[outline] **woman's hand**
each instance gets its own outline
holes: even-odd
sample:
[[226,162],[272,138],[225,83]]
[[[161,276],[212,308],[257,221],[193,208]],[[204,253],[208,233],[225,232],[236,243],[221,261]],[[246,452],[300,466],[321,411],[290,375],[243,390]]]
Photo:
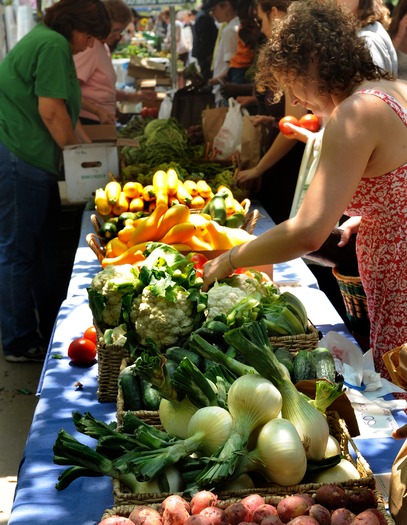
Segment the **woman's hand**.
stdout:
[[97,113],[98,119],[99,117],[100,124],[108,124],[115,125],[116,121],[116,116],[112,113],[111,113],[100,107],[98,107]]
[[343,223],[340,227],[343,231],[341,235],[341,239],[338,243],[338,246],[341,247],[345,246],[349,241],[352,235],[357,233],[360,223],[362,217],[352,217]]
[[239,172],[235,175],[235,179],[238,185],[243,185],[248,182],[257,180],[261,175],[258,171],[256,167],[245,170],[243,170]]
[[306,143],[310,137],[311,138],[314,134],[314,132],[308,130],[300,126],[297,126],[287,122],[286,124],[285,122],[285,128],[289,129],[293,132],[289,135],[284,133],[284,136],[288,139],[292,140],[293,139],[298,140],[304,143]]
[[407,424],[400,427],[392,432],[392,437],[395,439],[399,440],[403,439],[407,437]]
[[203,282],[202,291],[207,291],[210,286],[217,280],[220,280],[226,277],[232,273],[234,269],[231,266],[229,259],[229,252],[226,252],[214,259],[208,261],[204,264],[203,269]]

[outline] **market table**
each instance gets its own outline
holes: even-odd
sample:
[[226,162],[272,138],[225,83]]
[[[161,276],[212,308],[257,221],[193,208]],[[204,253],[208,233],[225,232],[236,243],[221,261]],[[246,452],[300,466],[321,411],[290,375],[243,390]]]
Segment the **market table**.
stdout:
[[[61,305],[38,390],[39,397],[20,467],[14,502],[8,525],[26,525],[30,523],[37,525],[93,525],[99,522],[104,510],[113,506],[112,485],[109,477],[91,478],[78,478],[66,489],[60,492],[55,489],[57,478],[66,467],[57,466],[53,462],[53,446],[59,431],[62,427],[83,443],[94,446],[95,441],[76,431],[71,416],[73,411],[90,412],[95,418],[108,422],[116,420],[116,403],[99,403],[97,399],[97,366],[82,368],[72,366],[67,356],[67,348],[72,339],[79,336],[92,322],[92,315],[88,306],[86,289],[91,279],[101,268],[94,254],[86,244],[86,234],[91,231],[90,212],[84,211],[81,234],[66,300]],[[319,290],[311,273],[301,259],[274,268],[274,279],[282,285],[297,285],[289,288],[300,297],[308,311],[310,319],[323,334],[333,330],[350,336],[341,318],[323,292]],[[357,446],[375,473],[389,472],[393,459],[402,444],[389,438],[378,438],[374,440],[357,438]],[[256,234],[263,228],[272,226],[264,214],[256,227]],[[397,420],[399,424],[407,422],[404,412],[397,412]]]

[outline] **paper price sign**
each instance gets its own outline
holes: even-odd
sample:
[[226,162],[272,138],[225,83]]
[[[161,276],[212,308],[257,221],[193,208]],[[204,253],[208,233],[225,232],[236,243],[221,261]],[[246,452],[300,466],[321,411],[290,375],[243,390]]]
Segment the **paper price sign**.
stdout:
[[359,427],[361,437],[369,438],[382,437],[391,437],[391,434],[398,426],[390,410],[373,404],[358,404],[352,404]]

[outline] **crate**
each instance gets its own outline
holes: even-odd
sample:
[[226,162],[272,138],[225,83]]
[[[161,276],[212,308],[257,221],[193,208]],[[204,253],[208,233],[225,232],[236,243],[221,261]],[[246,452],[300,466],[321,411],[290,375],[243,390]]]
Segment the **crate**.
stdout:
[[[346,424],[344,420],[340,418],[337,412],[328,411],[327,416],[330,432],[338,441],[340,445],[342,455],[356,467],[360,475],[359,479],[350,480],[345,482],[338,483],[342,488],[351,490],[360,487],[375,488],[375,479],[369,465],[360,453],[350,435]],[[302,483],[301,484],[285,487],[275,484],[268,484],[250,489],[235,491],[223,491],[217,492],[219,499],[242,498],[251,493],[256,493],[266,496],[270,496],[274,495],[279,496],[301,492],[314,492],[325,483]],[[159,493],[153,494],[141,493],[133,494],[117,480],[113,480],[113,493],[115,505],[127,505],[152,504],[159,503],[165,499],[170,494],[166,493]],[[159,417],[154,424],[159,426]]]

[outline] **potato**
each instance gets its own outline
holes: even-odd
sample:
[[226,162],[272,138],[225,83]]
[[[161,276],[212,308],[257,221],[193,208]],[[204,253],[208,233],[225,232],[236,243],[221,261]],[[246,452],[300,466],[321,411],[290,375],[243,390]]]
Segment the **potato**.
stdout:
[[237,525],[243,521],[247,521],[247,509],[241,502],[237,502],[231,504],[226,507],[225,511],[228,521],[230,525]]
[[190,514],[190,505],[185,499],[178,495],[173,495],[169,496],[161,503],[160,512],[162,516],[162,525],[184,525],[184,522],[189,518]]
[[309,516],[303,515],[305,516],[299,516],[288,522],[288,525],[319,525],[318,521],[314,518]]
[[373,490],[367,487],[360,487],[360,488],[353,490],[348,493],[348,499],[349,497],[347,508],[357,515],[365,510],[377,507],[377,502],[375,494]]
[[134,508],[129,517],[132,523],[136,525],[161,525],[162,522],[160,513],[156,510],[149,506],[145,505],[139,505]]
[[347,508],[348,504],[348,496],[342,487],[334,484],[329,484],[321,486],[317,489],[315,497],[316,502],[322,505],[331,511],[338,508]]
[[199,515],[203,515],[209,518],[211,523],[211,525],[228,525],[228,518],[224,510],[220,508],[211,506],[204,509],[199,513]]
[[207,516],[198,514],[194,514],[189,516],[184,523],[184,525],[212,525],[212,523],[211,519]]
[[262,520],[271,515],[276,516],[278,516],[278,512],[276,507],[272,505],[268,504],[264,504],[260,505],[254,512],[252,516],[252,521],[259,524],[263,521]]
[[381,525],[380,522],[379,518],[377,517],[375,513],[370,510],[366,510],[357,515],[352,522],[352,525]]
[[280,516],[276,516],[270,515],[268,517],[264,518],[260,525],[283,525],[283,523],[279,517]]
[[354,513],[352,513],[349,509],[345,508],[338,508],[340,509],[335,509],[331,514],[331,525],[350,525],[353,523],[353,519],[356,517]]
[[128,518],[116,515],[115,516],[111,516],[100,521],[98,525],[133,525],[133,522]]
[[366,509],[375,514],[378,519],[379,519],[380,525],[388,525],[388,523],[385,517],[379,509],[375,508],[369,508],[371,509]]
[[331,515],[329,510],[325,507],[319,504],[315,504],[310,506],[309,511],[309,516],[310,516],[316,519],[320,525],[330,525],[331,521]]
[[258,494],[252,494],[248,496],[247,496],[239,502],[245,506],[247,510],[247,514],[246,521],[252,521],[252,517],[254,512],[259,506],[264,504],[265,502],[264,498]]
[[205,508],[216,505],[218,499],[216,495],[209,491],[203,490],[196,493],[192,498],[190,502],[190,514],[198,514]]
[[310,506],[316,503],[314,499],[310,494],[304,493],[297,493],[293,495],[299,496],[305,499],[305,500],[308,504]]
[[292,520],[296,517],[301,516],[308,514],[309,506],[305,499],[300,496],[294,495],[284,497],[277,505],[278,514],[281,520],[285,523],[287,523]]

